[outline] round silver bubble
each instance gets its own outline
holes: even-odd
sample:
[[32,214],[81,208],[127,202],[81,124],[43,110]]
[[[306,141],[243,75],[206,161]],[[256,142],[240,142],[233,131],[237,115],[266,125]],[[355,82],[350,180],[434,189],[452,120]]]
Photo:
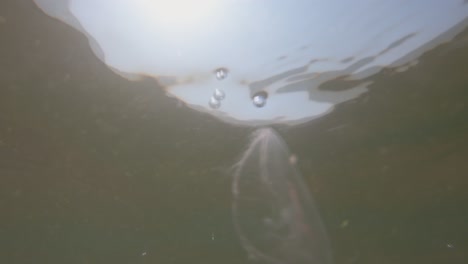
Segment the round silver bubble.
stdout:
[[212,96],[209,101],[209,106],[213,109],[217,109],[221,106],[221,102],[218,100],[213,96]]
[[218,80],[222,80],[226,78],[227,78],[228,74],[228,70],[224,68],[220,68],[215,71],[215,75]]
[[225,98],[225,94],[223,90],[217,89],[216,88],[213,94],[213,97],[218,100],[223,100]]
[[262,92],[257,93],[252,97],[252,101],[255,106],[257,107],[261,107],[265,106],[265,105],[267,101],[268,94],[267,93],[262,91]]

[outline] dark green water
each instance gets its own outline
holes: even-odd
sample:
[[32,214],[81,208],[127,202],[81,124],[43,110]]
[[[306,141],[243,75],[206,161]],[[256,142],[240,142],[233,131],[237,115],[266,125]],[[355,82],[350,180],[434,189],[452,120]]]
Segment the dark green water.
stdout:
[[[176,100],[168,98],[154,81],[130,82],[113,73],[93,55],[85,38],[65,25],[47,17],[26,0],[5,0],[0,2],[0,264],[45,263],[51,264],[124,263],[248,263],[235,233],[231,219],[230,167],[242,152],[252,129],[225,124],[211,117],[180,106]],[[423,56],[418,65],[403,73],[387,71],[380,73],[368,93],[356,100],[339,106],[332,114],[298,127],[278,127],[279,132],[299,159],[299,166],[318,204],[332,244],[336,263],[412,263],[468,263],[468,32],[464,31],[456,41],[441,46]]]

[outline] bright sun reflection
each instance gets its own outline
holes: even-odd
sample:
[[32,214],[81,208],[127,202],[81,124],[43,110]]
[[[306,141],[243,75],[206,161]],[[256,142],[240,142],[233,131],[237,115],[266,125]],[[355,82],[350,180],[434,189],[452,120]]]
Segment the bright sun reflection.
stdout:
[[219,6],[222,1],[216,0],[140,0],[142,11],[149,20],[156,25],[166,30],[191,30],[207,24],[212,21],[215,15],[219,10]]

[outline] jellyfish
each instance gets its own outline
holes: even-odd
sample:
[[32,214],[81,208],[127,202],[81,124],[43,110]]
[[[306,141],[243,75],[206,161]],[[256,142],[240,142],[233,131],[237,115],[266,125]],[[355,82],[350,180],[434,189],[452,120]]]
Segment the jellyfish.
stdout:
[[234,0],[34,0],[38,7],[50,16],[68,24],[85,35],[95,55],[117,74],[133,81],[144,76],[154,78],[165,90],[168,96],[177,98],[194,110],[203,112],[227,123],[258,128],[241,158],[236,164],[233,179],[233,218],[241,242],[251,258],[266,263],[331,263],[329,243],[317,209],[299,171],[290,160],[288,147],[277,133],[270,127],[298,125],[323,116],[332,111],[336,105],[354,99],[367,92],[372,77],[384,68],[405,69],[414,64],[423,53],[449,40],[466,28],[468,21],[468,5],[466,0],[416,0],[412,1],[358,0],[239,1]]
[[331,253],[327,236],[314,202],[299,172],[296,168],[294,159],[281,137],[272,128],[260,128],[252,134],[250,144],[234,167],[235,171],[232,188],[233,196],[232,208],[233,220],[240,239],[250,258],[261,263],[331,263]]

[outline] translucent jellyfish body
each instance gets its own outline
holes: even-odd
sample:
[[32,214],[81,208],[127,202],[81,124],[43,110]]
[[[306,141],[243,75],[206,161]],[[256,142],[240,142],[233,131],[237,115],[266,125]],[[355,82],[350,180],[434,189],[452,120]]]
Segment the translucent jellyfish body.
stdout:
[[309,263],[328,264],[332,262],[328,239],[317,209],[307,188],[293,160],[287,146],[276,132],[270,128],[262,128],[253,133],[250,144],[236,165],[232,186],[233,194],[233,219],[243,246],[249,254],[250,258],[261,263],[294,264],[305,264]]

